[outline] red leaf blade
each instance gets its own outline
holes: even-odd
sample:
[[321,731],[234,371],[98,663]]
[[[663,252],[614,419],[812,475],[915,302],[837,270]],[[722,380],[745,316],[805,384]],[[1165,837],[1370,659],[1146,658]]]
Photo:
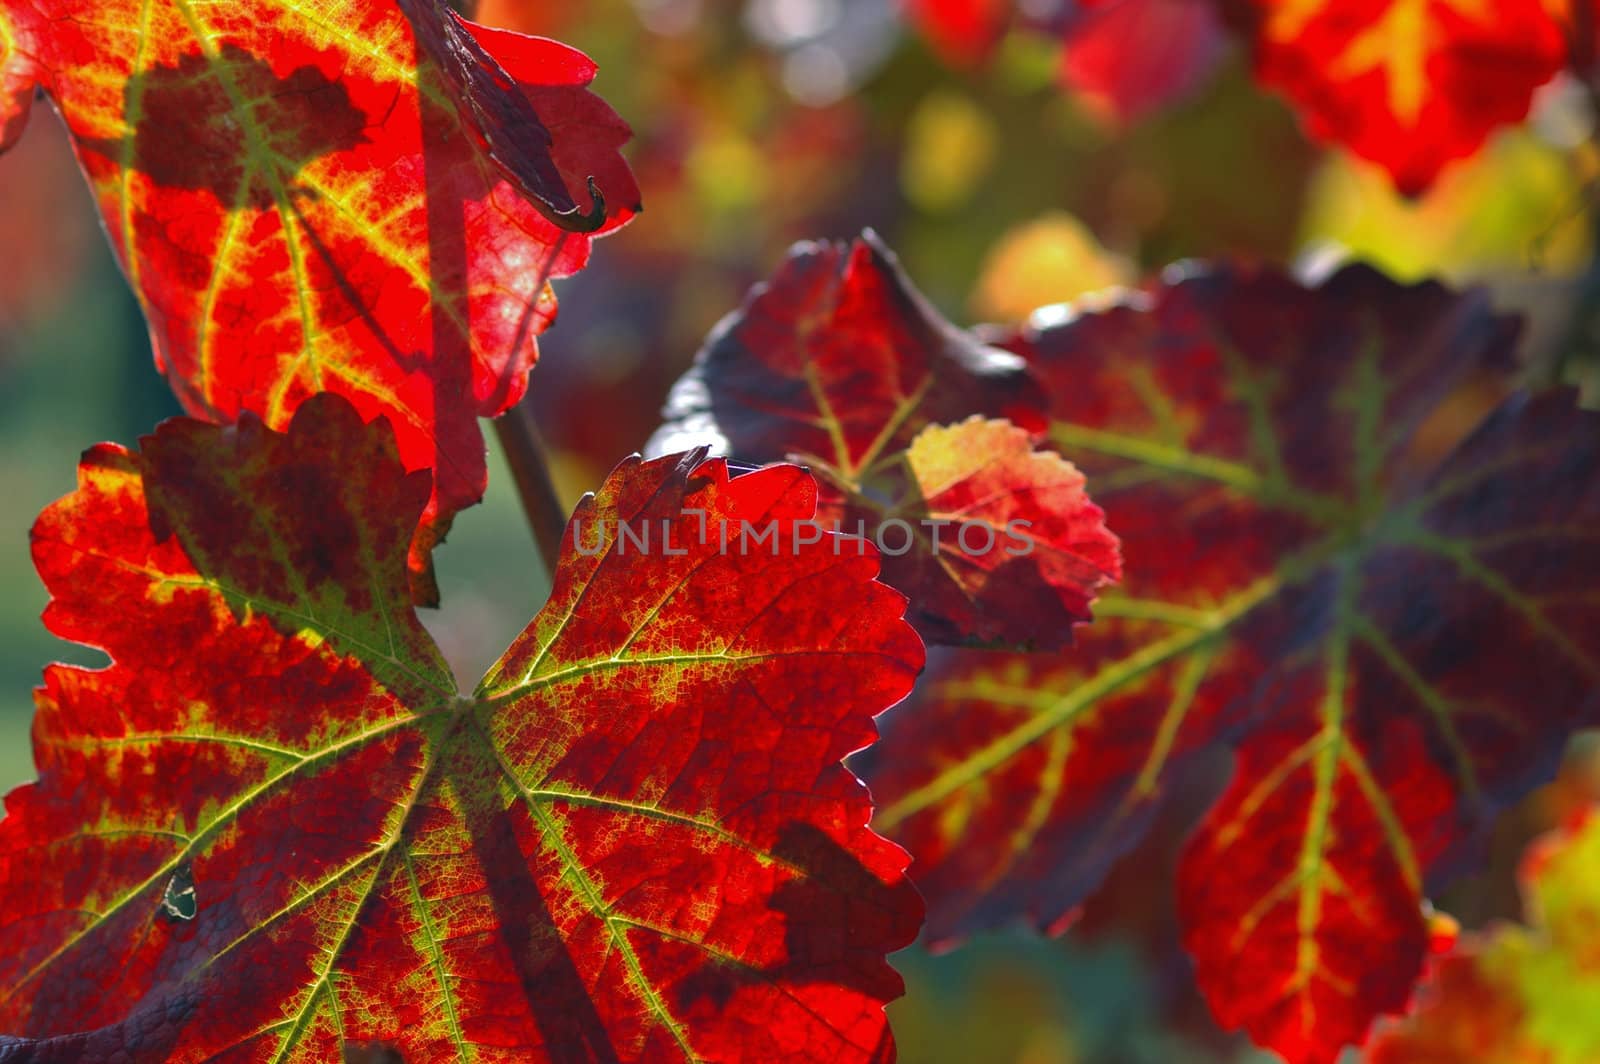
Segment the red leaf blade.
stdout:
[[809,519],[816,489],[800,470],[782,466],[730,480],[722,464],[685,457],[624,464],[581,509],[586,521],[646,521],[686,553],[629,555],[611,539],[591,556],[570,533],[552,599],[472,698],[460,696],[408,602],[403,568],[411,526],[429,495],[425,475],[404,473],[390,433],[331,396],[304,403],[283,436],[250,419],[234,429],[171,421],[137,453],[104,446],[87,456],[80,489],[45,513],[36,534],[38,564],[54,597],[46,619],[56,633],[108,649],[108,670],[50,669],[36,728],[40,781],[12,792],[0,831],[0,896],[15,908],[0,934],[0,1027],[32,1040],[36,1060],[336,1059],[365,1045],[391,1047],[408,1060],[884,1060],[893,1052],[881,1005],[901,990],[884,956],[915,937],[921,905],[904,877],[905,853],[868,831],[869,798],[838,759],[873,739],[872,716],[909,691],[923,655],[897,594],[873,580],[875,558],[834,555],[825,544],[777,557],[729,555],[694,534],[697,509],[732,521]]
[[[638,206],[638,190],[617,151],[630,132],[588,88],[595,67],[563,45],[496,31],[475,32],[440,6],[413,4],[416,22],[385,0],[347,0],[331,6],[269,0],[233,7],[39,0],[33,58],[72,132],[115,249],[149,319],[160,365],[188,411],[212,420],[232,420],[248,410],[281,429],[308,395],[335,390],[365,414],[390,418],[408,469],[434,469],[436,491],[412,558],[419,602],[435,598],[427,555],[455,512],[481,498],[486,476],[478,417],[498,415],[523,396],[539,333],[555,315],[548,282],[584,266],[592,238],[566,232],[545,215],[593,214],[566,187],[594,178],[612,209],[607,226],[621,224]],[[507,128],[545,132],[512,153]],[[471,79],[465,52],[494,67],[495,76]]]
[[846,494],[836,509],[840,527],[874,529],[884,556],[884,579],[911,598],[909,616],[926,638],[942,644],[977,643],[1055,649],[1067,642],[1074,626],[1091,620],[1090,606],[1099,592],[1121,576],[1121,559],[1116,538],[1106,529],[1103,511],[1087,498],[1082,474],[1051,451],[1036,451],[1030,433],[1006,421],[975,416],[952,426],[929,425],[912,440],[905,451],[899,498],[886,505],[859,494]]
[[9,147],[19,138],[26,123],[37,79],[37,72],[31,57],[34,15],[31,8],[14,5],[0,12],[0,152]]
[[[1247,1026],[1257,1039],[1295,1060],[1332,1061],[1346,1043],[1362,1043],[1377,1015],[1403,1011],[1428,950],[1422,891],[1460,866],[1465,849],[1488,828],[1491,813],[1550,774],[1568,737],[1600,711],[1600,632],[1592,587],[1600,575],[1600,537],[1592,531],[1600,509],[1600,424],[1562,392],[1505,404],[1419,488],[1396,501],[1383,531],[1320,591],[1323,603],[1299,602],[1296,642],[1318,650],[1281,664],[1259,696],[1270,723],[1243,743],[1235,781],[1192,840],[1179,874],[1186,938],[1208,997],[1224,1022]],[[1300,841],[1293,855],[1256,843],[1286,836]]]
[[852,242],[797,243],[771,280],[753,287],[742,306],[714,328],[691,371],[670,396],[664,414],[667,423],[651,444],[657,450],[719,437],[742,458],[763,463],[795,454],[816,457],[850,478],[901,449],[927,424],[955,421],[975,413],[1009,418],[1034,428],[1040,404],[1018,358],[983,345],[949,324],[914,289],[892,254],[870,230]]
[[1302,112],[1313,137],[1341,145],[1387,170],[1402,194],[1417,195],[1429,186],[1446,163],[1477,151],[1494,128],[1524,119],[1536,89],[1560,71],[1567,58],[1566,32],[1556,5],[1533,2],[1474,5],[1448,0],[1385,0],[1355,9],[1335,1],[1297,5],[1248,4],[1258,79],[1285,92]]
[[1059,662],[1007,655],[958,654],[886,726],[885,738],[860,760],[882,808],[875,825],[913,851],[935,939],[947,940],[1018,918],[1058,930],[1115,859],[1137,843],[1173,777],[1197,754],[1222,743],[1240,745],[1237,775],[1185,858],[1181,910],[1204,990],[1220,1017],[1297,1061],[1323,1061],[1363,1035],[1377,1014],[1403,1006],[1426,946],[1421,891],[1454,870],[1488,810],[1533,786],[1566,736],[1599,711],[1594,581],[1600,580],[1600,551],[1587,527],[1600,500],[1596,422],[1560,393],[1506,406],[1425,479],[1409,457],[1411,436],[1458,381],[1507,357],[1512,331],[1477,295],[1457,296],[1435,285],[1401,287],[1364,268],[1342,272],[1313,290],[1266,271],[1203,271],[1017,338],[1053,395],[1051,439],[1087,473],[1122,539],[1129,573],[1071,656]]
[[[942,643],[1058,647],[1068,644],[1097,592],[1121,571],[1114,540],[1073,474],[1045,471],[1052,460],[1031,452],[1030,432],[1042,426],[1042,396],[1018,359],[952,327],[915,291],[888,250],[869,232],[852,244],[798,244],[772,280],[752,290],[742,309],[721,321],[667,402],[666,424],[650,444],[653,450],[708,443],[748,461],[795,460],[820,476],[824,515],[847,531],[874,538],[886,553],[885,578],[912,597],[911,618],[925,638]],[[969,510],[974,519],[998,518],[998,532],[1012,517],[1039,522],[1041,537],[1028,539],[1029,558],[1011,559],[1001,534],[964,553],[952,528],[948,547],[941,549],[925,522],[958,519]],[[982,453],[961,448],[992,445],[1007,461],[987,469],[964,464]],[[982,481],[983,495],[956,499]]]
[[1186,98],[1200,88],[1226,53],[1227,41],[1218,12],[1208,0],[1103,0],[1083,5],[1082,13],[1065,29],[1061,77],[1093,107],[1122,122],[1133,122],[1169,103]]

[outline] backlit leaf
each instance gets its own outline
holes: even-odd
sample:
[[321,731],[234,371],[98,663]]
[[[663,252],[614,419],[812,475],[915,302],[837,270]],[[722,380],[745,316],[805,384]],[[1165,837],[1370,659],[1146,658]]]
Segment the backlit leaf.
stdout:
[[1524,120],[1535,92],[1568,64],[1583,65],[1593,49],[1586,41],[1572,54],[1572,4],[1562,0],[1303,0],[1080,0],[1075,4],[1033,5],[1007,0],[910,0],[909,16],[942,56],[968,65],[987,59],[1012,26],[1055,35],[1062,40],[1061,80],[1093,110],[1124,121],[1191,94],[1215,70],[1227,44],[1220,12],[1227,12],[1253,48],[1256,79],[1290,97],[1315,139],[1336,144],[1385,167],[1398,190],[1411,197],[1427,189],[1446,163],[1475,153],[1496,128]]
[[910,16],[939,52],[953,62],[974,63],[985,59],[1003,36],[1013,15],[1013,0],[907,0],[906,7]]
[[1354,260],[1367,262],[1400,279],[1522,277],[1526,269],[1561,278],[1581,273],[1592,257],[1593,230],[1588,211],[1572,209],[1585,201],[1586,169],[1577,159],[1526,128],[1501,132],[1480,152],[1443,173],[1424,198],[1409,199],[1397,193],[1383,169],[1346,155],[1326,157],[1313,180],[1301,222],[1301,245],[1315,253],[1332,245]]
[[1090,108],[1122,123],[1137,120],[1162,106],[1192,96],[1215,71],[1227,44],[1222,22],[1212,0],[1087,0],[1065,34],[1062,62],[1062,79]]
[[1507,358],[1513,329],[1476,295],[1456,295],[1436,285],[1401,286],[1356,267],[1310,289],[1274,273],[1223,269],[1177,278],[1113,307],[1056,316],[1009,342],[1027,353],[1053,394],[1051,440],[1085,472],[1123,542],[1128,574],[1068,655],[959,654],[885,724],[885,739],[860,760],[880,806],[876,826],[911,849],[936,942],[1023,917],[1045,929],[1061,928],[1114,859],[1136,845],[1172,777],[1198,752],[1225,740],[1240,743],[1235,778],[1184,857],[1178,902],[1203,989],[1220,1019],[1298,1062],[1329,1062],[1344,1043],[1360,1041],[1376,1014],[1402,1009],[1426,948],[1422,892],[1456,867],[1490,812],[1546,775],[1569,730],[1599,710],[1600,668],[1600,425],[1562,393],[1507,404],[1431,474],[1407,459],[1412,435],[1459,380]]
[[[886,248],[870,232],[851,244],[798,244],[772,281],[754,288],[742,309],[720,323],[668,400],[665,425],[650,444],[657,453],[695,444],[712,444],[736,458],[758,462],[787,459],[805,464],[818,476],[823,520],[876,540],[891,555],[909,541],[892,519],[912,525],[909,549],[885,559],[885,579],[911,597],[910,616],[924,637],[937,642],[1059,647],[1070,642],[1073,624],[1086,620],[1093,595],[1121,571],[1114,541],[1073,470],[1047,455],[1031,455],[1030,430],[1041,428],[1042,395],[1015,355],[986,346],[948,323],[915,292]],[[920,522],[981,515],[1001,532],[1013,517],[1040,523],[1025,557],[1010,557],[1003,533],[988,548],[974,531],[976,555],[961,557],[953,528],[942,550]]]
[[1553,776],[1566,739],[1600,712],[1600,417],[1575,409],[1572,393],[1556,392],[1504,404],[1416,490],[1399,496],[1367,544],[1343,551],[1322,583],[1283,597],[1299,617],[1278,651],[1280,662],[1255,692],[1264,721],[1239,748],[1234,781],[1190,843],[1179,874],[1180,913],[1203,990],[1225,1026],[1241,1025],[1292,1060],[1331,1064],[1343,1044],[1363,1041],[1376,1015],[1403,1010],[1429,944],[1421,894],[1442,885],[1472,857],[1497,809]]
[[[775,555],[722,552],[695,520],[792,523],[812,516],[816,490],[802,470],[779,465],[731,480],[723,463],[689,455],[625,463],[576,512],[549,601],[472,695],[461,695],[408,601],[404,563],[412,528],[430,493],[426,473],[405,474],[383,422],[366,425],[344,400],[329,395],[303,403],[284,436],[248,417],[232,428],[169,421],[135,453],[105,444],[84,457],[78,490],[45,512],[35,529],[35,560],[53,596],[45,621],[56,634],[106,650],[109,669],[49,668],[33,732],[40,780],[11,792],[0,828],[0,1030],[23,1039],[29,1061],[319,1061],[399,1058],[408,1061],[888,1060],[893,1052],[881,1005],[901,990],[883,956],[915,937],[921,906],[903,876],[906,855],[867,830],[868,794],[838,759],[874,739],[871,717],[909,691],[923,656],[898,594],[873,580],[878,561],[818,544]],[[614,542],[622,521],[672,541],[645,554]]]
[[[198,5],[179,0],[30,0],[4,17],[26,27],[39,79],[64,115],[122,264],[150,320],[159,365],[190,412],[226,422],[249,410],[280,429],[309,395],[326,390],[343,393],[366,415],[390,418],[408,470],[435,469],[436,492],[411,557],[418,600],[434,598],[427,552],[456,511],[482,497],[486,470],[477,417],[499,414],[523,395],[540,333],[555,314],[548,279],[574,273],[587,259],[591,228],[621,224],[638,206],[638,190],[616,150],[630,135],[625,124],[587,88],[596,68],[563,44],[465,24],[434,0],[344,0],[317,4],[286,0]],[[597,218],[596,186],[610,215]]]
[[1439,960],[1419,991],[1416,1009],[1403,1022],[1381,1029],[1365,1058],[1372,1064],[1582,1064],[1600,1058],[1600,1015],[1594,1004],[1600,997],[1600,817],[1591,812],[1530,846],[1521,873],[1529,926],[1503,926],[1461,938],[1453,952]]
[[1133,263],[1105,248],[1082,222],[1067,212],[1051,211],[1006,231],[985,256],[970,300],[975,314],[988,321],[1009,322],[1022,321],[1038,307],[1068,301],[1091,292],[1132,283],[1138,274]]
[[1105,529],[1104,513],[1087,498],[1082,474],[1054,452],[1035,450],[1029,433],[1011,423],[974,416],[954,426],[928,426],[911,441],[900,468],[878,482],[894,490],[886,502],[856,494],[818,511],[848,532],[874,531],[884,554],[883,579],[910,597],[909,615],[928,638],[943,643],[973,642],[1058,647],[1074,624],[1088,618],[1093,597],[1122,572],[1116,538]]
[[909,16],[938,52],[951,62],[965,65],[986,61],[1013,25],[1061,40],[1060,81],[1075,92],[1091,111],[1118,121],[1130,121],[1193,93],[1212,74],[1224,53],[1227,36],[1213,0],[1079,0],[1071,4],[1031,4],[1008,0],[908,0]]
[[1373,0],[1355,5],[1341,0],[1316,0],[1293,4],[1246,0],[1240,5],[1254,41],[1257,78],[1287,94],[1300,110],[1312,134],[1384,166],[1401,192],[1411,196],[1426,190],[1446,162],[1475,153],[1494,128],[1525,118],[1535,89],[1551,79],[1568,60],[1564,16],[1570,5],[1554,0],[1511,0],[1486,4],[1475,0]]
[[37,16],[31,5],[15,4],[0,10],[0,151],[12,145],[20,135],[27,118],[35,88],[37,75],[31,55],[32,42]]

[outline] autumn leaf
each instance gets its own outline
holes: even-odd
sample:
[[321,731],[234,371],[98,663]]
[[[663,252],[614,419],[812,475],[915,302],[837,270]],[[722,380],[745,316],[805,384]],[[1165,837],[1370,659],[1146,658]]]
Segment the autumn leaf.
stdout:
[[1412,197],[1428,189],[1445,163],[1474,154],[1496,128],[1524,120],[1536,90],[1569,64],[1587,62],[1593,46],[1584,42],[1573,55],[1570,8],[1563,0],[1510,0],[1494,4],[1464,0],[1379,0],[1357,5],[1335,0],[1288,3],[1254,0],[1089,0],[1041,15],[1012,0],[910,0],[909,18],[947,60],[967,66],[989,58],[1012,25],[1062,40],[1061,79],[1094,111],[1125,122],[1194,92],[1225,54],[1224,11],[1253,49],[1256,79],[1288,96],[1317,140],[1337,144],[1384,167],[1401,193]]
[[37,16],[31,7],[24,7],[19,4],[0,9],[0,152],[10,147],[20,136],[27,119],[37,80],[37,74],[30,53]]
[[885,505],[870,499],[849,499],[830,515],[841,528],[880,528],[885,580],[912,599],[911,615],[925,634],[944,644],[970,641],[1059,646],[1059,635],[1089,616],[1093,597],[1122,573],[1117,541],[1105,528],[1104,513],[1087,498],[1083,475],[1054,452],[1035,450],[1030,434],[1009,422],[973,417],[953,426],[929,426],[916,436],[903,455],[901,492]]
[[741,308],[718,323],[697,356],[694,367],[671,394],[652,449],[717,437],[742,458],[757,461],[777,460],[789,453],[812,454],[845,477],[856,475],[904,448],[923,427],[980,413],[1009,418],[1030,427],[1042,426],[1042,401],[1019,356],[984,345],[944,320],[913,288],[892,254],[869,230],[852,242],[805,242],[796,244],[771,280],[754,286]]
[[435,469],[436,490],[411,556],[417,601],[435,600],[428,554],[456,511],[480,499],[485,485],[484,447],[476,418],[499,414],[523,396],[539,333],[555,316],[548,280],[577,271],[588,256],[592,229],[619,225],[637,209],[638,190],[617,151],[629,128],[587,88],[596,70],[584,55],[554,42],[470,25],[433,0],[352,0],[313,4],[290,0],[195,6],[178,0],[29,0],[3,16],[26,33],[28,62],[65,117],[117,253],[151,323],[158,363],[189,412],[223,422],[249,411],[281,429],[307,396],[333,390],[352,400],[365,416],[391,419],[407,469]]
[[[1073,624],[1087,620],[1094,595],[1121,572],[1115,541],[1071,466],[1046,453],[1032,454],[1030,429],[1042,428],[1042,395],[1015,355],[984,346],[943,320],[910,285],[891,254],[870,231],[854,242],[797,244],[773,280],[752,290],[742,309],[721,322],[667,401],[665,425],[649,445],[654,454],[700,443],[749,461],[794,460],[818,475],[822,523],[875,541],[885,554],[885,580],[911,597],[910,618],[924,637],[935,642],[1057,647],[1070,643]],[[1019,538],[1005,535],[1014,520],[1025,533]]]
[[1456,867],[1493,808],[1537,783],[1573,727],[1600,711],[1600,618],[1596,614],[1600,553],[1590,528],[1600,508],[1600,424],[1563,393],[1509,402],[1431,473],[1409,459],[1410,440],[1460,380],[1508,357],[1513,330],[1478,294],[1456,295],[1435,284],[1404,287],[1354,267],[1310,289],[1272,272],[1219,268],[1175,278],[1108,308],[1082,307],[1009,341],[1027,354],[1053,394],[1051,440],[1085,472],[1122,540],[1128,575],[1068,656],[958,654],[885,722],[885,738],[858,761],[881,807],[874,825],[912,851],[935,943],[1023,917],[1046,931],[1062,928],[1115,859],[1138,843],[1171,783],[1202,750],[1237,743],[1235,778],[1184,856],[1177,900],[1202,987],[1218,1017],[1296,1062],[1330,1062],[1342,1044],[1360,1041],[1375,1016],[1403,1008],[1427,944],[1421,896]]
[[1091,230],[1073,215],[1062,211],[1049,211],[1004,233],[985,256],[969,301],[974,313],[989,321],[1014,322],[1025,319],[1038,307],[1074,299],[1099,290],[1133,284],[1139,274],[1134,263],[1101,245]]
[[[1593,583],[1600,574],[1595,518],[1600,512],[1600,423],[1563,392],[1506,403],[1417,490],[1401,499],[1364,566],[1326,589],[1333,602],[1304,600],[1299,639],[1321,643],[1316,654],[1292,654],[1258,695],[1269,721],[1240,748],[1234,783],[1189,845],[1178,887],[1188,943],[1217,1014],[1301,1059],[1332,1061],[1341,1042],[1360,1042],[1375,1015],[1403,1008],[1426,945],[1427,923],[1419,918],[1420,893],[1446,882],[1472,854],[1496,810],[1553,776],[1567,737],[1600,716],[1600,634]],[[1299,853],[1260,860],[1241,836],[1280,837],[1289,826]],[[1282,973],[1276,994],[1238,984],[1236,964]],[[1278,944],[1286,932],[1296,941],[1292,959]],[[1257,895],[1244,905],[1239,888]]]
[[1528,924],[1503,926],[1460,938],[1453,952],[1440,959],[1419,991],[1415,1009],[1404,1021],[1381,1028],[1365,1058],[1372,1064],[1477,1064],[1480,1060],[1508,1064],[1582,1064],[1600,1057],[1600,1021],[1593,1006],[1600,994],[1600,818],[1592,809],[1529,847],[1521,872]]
[[1162,107],[1193,95],[1215,71],[1226,52],[1227,37],[1213,0],[1089,0],[1065,31],[1061,78],[1093,111],[1122,124],[1135,121]]
[[[873,580],[878,560],[811,543],[779,554],[722,552],[696,520],[772,522],[784,532],[812,516],[816,489],[802,470],[780,465],[731,479],[724,463],[685,456],[625,462],[574,515],[548,602],[470,697],[461,695],[409,602],[404,561],[414,523],[430,495],[426,473],[406,473],[383,421],[365,425],[345,400],[329,395],[303,403],[283,436],[247,416],[234,428],[171,420],[134,453],[106,444],[85,455],[78,490],[46,511],[34,530],[35,560],[53,597],[45,621],[56,634],[106,651],[105,670],[49,667],[33,731],[40,779],[10,793],[0,831],[0,1030],[24,1040],[32,1061],[326,1060],[399,1057],[409,1061],[891,1060],[882,1004],[902,991],[884,956],[915,937],[921,905],[904,877],[905,853],[868,831],[869,796],[839,759],[874,740],[872,716],[908,692],[923,658],[898,594]],[[648,554],[615,540],[620,523],[660,538]]]
[[1551,79],[1567,61],[1566,4],[1531,0],[1484,4],[1462,0],[1383,0],[1355,6],[1334,0],[1295,4],[1243,0],[1236,4],[1245,34],[1253,41],[1257,79],[1290,97],[1316,139],[1339,145],[1386,168],[1401,193],[1414,196],[1426,190],[1447,162],[1473,154],[1496,127],[1521,121],[1527,114],[1535,89]]
[[971,64],[985,60],[1004,35],[1013,16],[1013,0],[907,0],[906,9],[909,16],[939,53],[952,63]]
[[908,0],[908,16],[941,56],[954,64],[971,65],[988,60],[1012,25],[1061,41],[1060,79],[1093,113],[1118,122],[1131,122],[1161,107],[1191,95],[1211,75],[1226,51],[1224,25],[1212,0],[1083,0],[1071,5],[1018,4],[1013,0]]

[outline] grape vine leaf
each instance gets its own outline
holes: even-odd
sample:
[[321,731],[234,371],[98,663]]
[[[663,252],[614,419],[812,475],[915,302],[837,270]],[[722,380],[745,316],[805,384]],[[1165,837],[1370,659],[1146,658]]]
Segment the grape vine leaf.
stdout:
[[1168,104],[1191,97],[1211,76],[1226,53],[1227,37],[1224,24],[1211,0],[1091,0],[1080,5],[1079,15],[1064,34],[1060,76],[1095,110],[1121,122],[1132,122]]
[[1215,67],[1225,51],[1224,23],[1229,20],[1253,48],[1256,80],[1285,94],[1301,113],[1313,137],[1340,145],[1384,167],[1401,193],[1414,196],[1428,189],[1445,163],[1477,152],[1494,128],[1525,119],[1535,91],[1567,65],[1589,62],[1594,48],[1569,21],[1571,4],[1523,0],[1485,4],[1467,0],[1377,0],[1354,8],[1341,0],[1319,0],[1290,4],[1261,0],[1089,0],[1038,17],[1012,0],[910,0],[908,14],[941,55],[958,64],[987,60],[1013,23],[1061,37],[1064,44],[1060,77],[1098,109],[1125,120],[1191,93]]
[[1013,0],[907,0],[906,9],[909,16],[938,52],[953,62],[971,64],[986,60],[1005,34],[1013,14]]
[[1508,925],[1460,937],[1452,952],[1436,960],[1411,1013],[1402,1021],[1381,1027],[1366,1057],[1373,1064],[1470,1064],[1486,1060],[1533,1064],[1580,1064],[1600,1058],[1600,1020],[1593,1006],[1600,995],[1600,817],[1592,808],[1529,846],[1520,873],[1528,924]]
[[[463,696],[409,603],[404,560],[414,524],[431,492],[427,473],[406,473],[384,420],[366,424],[345,399],[327,394],[303,403],[282,436],[249,415],[230,428],[175,418],[132,452],[105,444],[86,453],[76,491],[47,510],[34,529],[35,561],[53,597],[44,617],[52,632],[110,654],[107,669],[48,668],[33,729],[39,779],[10,793],[0,829],[0,1027],[41,1062],[323,1061],[397,1052],[405,1061],[891,1060],[883,1003],[902,990],[884,955],[915,938],[922,905],[904,876],[905,853],[868,830],[869,795],[839,759],[874,739],[872,717],[909,691],[924,655],[898,593],[873,580],[878,561],[816,544],[775,555],[721,552],[690,515],[791,525],[813,514],[815,483],[791,465],[731,478],[724,462],[687,455],[624,462],[575,513],[548,602],[471,695]],[[649,554],[615,546],[624,520],[672,541]]]
[[1053,451],[1035,449],[1031,434],[1007,421],[973,416],[955,425],[930,425],[914,437],[905,451],[893,497],[885,502],[862,496],[842,498],[836,506],[818,506],[825,523],[851,531],[878,527],[884,580],[911,598],[910,614],[925,637],[948,645],[965,641],[1058,647],[1073,625],[1088,618],[1093,597],[1122,573],[1117,540],[1106,528],[1103,511],[1086,497],[1083,475]]
[[1525,0],[1488,4],[1457,0],[1381,0],[1355,8],[1335,0],[1288,4],[1245,0],[1228,5],[1253,43],[1256,77],[1291,98],[1315,139],[1338,144],[1386,169],[1400,192],[1413,196],[1426,190],[1446,163],[1473,154],[1496,127],[1521,121],[1526,116],[1535,90],[1554,76],[1568,60],[1568,30],[1562,17],[1568,5]]
[[26,122],[38,77],[30,56],[33,19],[30,12],[19,5],[14,12],[9,4],[6,9],[0,9],[0,152],[10,147],[19,137]]
[[[657,453],[703,444],[748,461],[794,460],[818,474],[823,523],[880,540],[886,556],[885,580],[912,597],[909,617],[929,641],[1059,647],[1070,642],[1073,624],[1087,620],[1093,595],[1121,572],[1116,543],[1073,470],[1048,455],[1028,455],[1030,433],[1043,428],[1043,394],[1016,355],[986,346],[946,322],[913,288],[888,249],[869,231],[853,242],[797,244],[772,280],[753,289],[742,308],[717,325],[687,375],[674,387],[649,451]],[[1002,529],[1011,518],[1034,521],[1043,532],[1022,545],[997,534],[995,542],[964,557],[952,531],[943,548],[920,523],[966,516]],[[997,446],[992,458],[963,448]],[[915,536],[884,524],[906,520]]]
[[910,0],[907,13],[938,52],[953,64],[970,65],[988,60],[1013,23],[1061,40],[1060,80],[1095,112],[1125,123],[1192,94],[1211,75],[1224,54],[1228,36],[1214,0],[1086,0],[1054,10],[1007,0]]
[[1565,392],[1507,403],[1431,473],[1409,458],[1410,440],[1456,382],[1509,357],[1514,325],[1491,314],[1481,293],[1457,295],[1435,284],[1404,287],[1357,266],[1309,288],[1271,271],[1218,267],[1173,277],[1116,305],[1049,316],[1008,342],[1027,353],[1052,394],[1051,440],[1084,470],[1122,539],[1128,574],[1069,656],[957,654],[884,724],[884,739],[856,761],[880,804],[874,826],[912,851],[935,943],[1022,917],[1054,931],[1144,833],[1175,774],[1216,743],[1240,744],[1234,780],[1183,857],[1179,895],[1186,942],[1214,1013],[1297,1062],[1327,1062],[1345,1042],[1359,1042],[1376,1015],[1402,1008],[1423,957],[1422,893],[1458,867],[1491,810],[1546,775],[1566,734],[1600,710],[1600,536],[1600,417],[1575,410]]
[[188,411],[207,420],[230,421],[248,410],[280,429],[309,395],[332,390],[392,422],[408,469],[434,469],[436,490],[411,554],[416,601],[436,601],[428,554],[456,511],[481,499],[487,474],[477,417],[499,415],[522,397],[540,333],[556,313],[548,281],[584,266],[594,233],[621,225],[638,207],[638,190],[618,150],[630,134],[625,122],[587,88],[596,71],[589,59],[562,44],[467,24],[434,0],[250,0],[246,4],[198,5],[182,0],[32,0],[6,7],[12,38],[28,41],[28,64],[66,119],[117,255],[149,319],[158,364]]

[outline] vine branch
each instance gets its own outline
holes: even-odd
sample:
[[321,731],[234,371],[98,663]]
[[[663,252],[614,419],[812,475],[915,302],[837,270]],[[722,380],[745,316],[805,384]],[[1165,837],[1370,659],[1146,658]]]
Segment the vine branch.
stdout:
[[561,503],[549,470],[548,454],[526,399],[494,420],[496,434],[511,471],[523,509],[547,572],[553,580],[569,513]]

